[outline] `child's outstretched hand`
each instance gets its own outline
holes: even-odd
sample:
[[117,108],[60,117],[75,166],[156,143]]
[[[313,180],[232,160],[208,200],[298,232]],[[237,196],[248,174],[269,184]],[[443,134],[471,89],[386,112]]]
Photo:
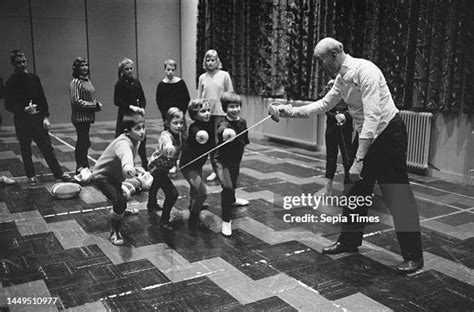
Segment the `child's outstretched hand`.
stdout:
[[236,136],[236,132],[233,129],[227,128],[225,130],[224,128],[223,135],[223,140],[226,141],[231,140]]
[[204,144],[208,142],[209,136],[209,135],[205,130],[201,130],[196,133],[196,138],[195,136],[196,142],[198,142],[200,144]]
[[168,158],[172,158],[176,152],[176,148],[171,144],[166,144],[168,145],[163,146],[163,155]]
[[123,169],[123,174],[126,179],[130,179],[135,177],[136,173],[136,171],[134,167],[132,166],[125,166]]

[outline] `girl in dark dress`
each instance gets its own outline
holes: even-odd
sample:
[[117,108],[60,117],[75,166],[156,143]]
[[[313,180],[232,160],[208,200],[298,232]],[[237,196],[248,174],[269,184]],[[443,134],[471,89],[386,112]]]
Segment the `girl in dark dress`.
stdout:
[[[140,81],[133,76],[134,70],[134,62],[128,58],[124,58],[118,65],[118,79],[114,89],[114,104],[119,108],[118,112],[115,135],[117,137],[124,132],[122,121],[125,114],[133,112],[143,115],[145,114],[146,100]],[[145,139],[141,142],[138,150],[138,154],[140,157],[142,167],[146,170],[148,167],[148,162],[146,154],[146,136]]]
[[177,68],[177,63],[171,59],[164,60],[165,77],[158,83],[156,91],[156,100],[158,108],[161,113],[163,121],[165,121],[167,112],[172,107],[178,107],[185,115],[190,99],[188,89],[184,80],[174,75]]

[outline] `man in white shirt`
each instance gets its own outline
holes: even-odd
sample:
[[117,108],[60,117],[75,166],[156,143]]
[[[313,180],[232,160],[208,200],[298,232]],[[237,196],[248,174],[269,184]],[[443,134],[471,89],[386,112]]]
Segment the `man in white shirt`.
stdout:
[[[379,184],[384,201],[391,212],[404,261],[394,268],[401,273],[412,273],[423,267],[420,227],[417,205],[409,183],[406,165],[407,133],[405,125],[399,115],[384,77],[380,69],[370,61],[352,57],[344,52],[342,43],[328,36],[317,43],[314,52],[315,57],[321,61],[324,70],[332,76],[336,76],[333,87],[322,99],[304,106],[279,105],[270,109],[276,111],[283,117],[300,118],[329,111],[342,99],[348,104],[349,113],[353,118],[359,136],[356,156],[350,170],[351,180],[355,182],[346,196],[371,196],[376,180]],[[352,209],[343,206],[343,214],[349,221],[342,224],[341,233],[336,243],[323,249],[324,254],[337,254],[345,252],[356,252],[362,241],[365,223],[357,221],[362,218],[353,218],[349,215],[367,216],[369,206],[365,205]],[[340,113],[338,122],[342,122],[341,118]]]

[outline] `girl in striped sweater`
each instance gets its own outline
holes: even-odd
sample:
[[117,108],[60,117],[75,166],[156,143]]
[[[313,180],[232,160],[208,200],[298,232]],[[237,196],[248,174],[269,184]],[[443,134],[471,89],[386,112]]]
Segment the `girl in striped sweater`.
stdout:
[[70,84],[70,95],[72,111],[71,120],[76,130],[77,138],[75,150],[76,166],[76,173],[78,174],[90,176],[88,157],[88,149],[90,146],[90,138],[89,136],[90,126],[95,120],[95,112],[102,110],[102,104],[96,100],[94,94],[95,90],[89,78],[89,65],[87,59],[82,57],[77,57],[73,62],[72,67],[73,71],[72,75],[73,79]]

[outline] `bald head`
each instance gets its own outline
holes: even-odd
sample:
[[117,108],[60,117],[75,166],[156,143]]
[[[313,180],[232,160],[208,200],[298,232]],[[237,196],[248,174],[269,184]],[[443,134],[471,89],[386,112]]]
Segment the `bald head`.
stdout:
[[326,37],[319,41],[314,50],[314,54],[317,58],[325,54],[334,52],[334,53],[338,54],[342,52],[343,52],[343,44],[340,42],[330,37]]
[[326,37],[318,42],[314,50],[314,55],[322,64],[323,69],[331,76],[336,75],[339,71],[347,55],[344,52],[342,43],[330,37]]

